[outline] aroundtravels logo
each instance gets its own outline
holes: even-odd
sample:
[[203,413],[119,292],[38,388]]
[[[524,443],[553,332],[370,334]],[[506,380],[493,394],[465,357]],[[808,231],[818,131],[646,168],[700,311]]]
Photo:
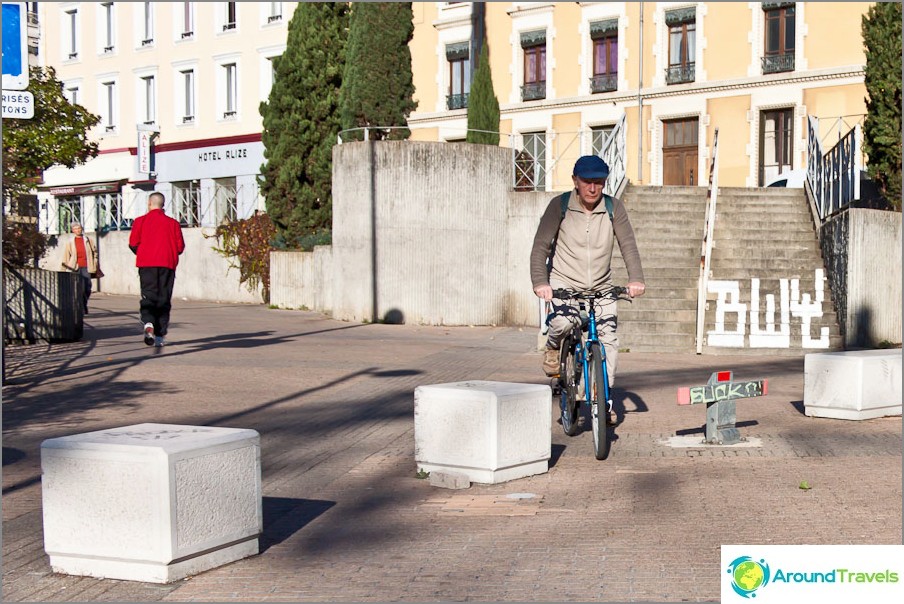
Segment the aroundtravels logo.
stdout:
[[767,585],[770,579],[770,569],[768,564],[762,559],[758,562],[747,556],[741,556],[731,561],[726,572],[731,576],[731,584],[734,591],[739,595],[745,598],[755,598],[757,590]]

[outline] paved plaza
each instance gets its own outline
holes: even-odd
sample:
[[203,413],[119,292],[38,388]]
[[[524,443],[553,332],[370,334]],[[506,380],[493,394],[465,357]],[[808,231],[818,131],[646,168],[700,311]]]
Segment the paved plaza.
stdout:
[[[94,294],[81,343],[6,347],[3,396],[2,601],[643,601],[718,601],[720,597],[720,544],[900,544],[902,539],[902,418],[849,421],[806,417],[803,406],[803,358],[742,355],[711,356],[621,353],[615,396],[619,419],[609,460],[595,461],[589,431],[566,437],[553,411],[552,456],[548,473],[495,485],[474,484],[466,490],[442,490],[415,476],[413,404],[416,386],[472,379],[544,384],[534,327],[446,327],[346,323],[313,312],[276,310],[263,306],[175,300],[168,347],[156,350],[142,344],[137,297]],[[264,530],[258,555],[167,585],[55,575],[43,550],[40,445],[46,439],[144,422],[249,428],[261,434]],[[768,378],[768,397],[737,401],[737,424],[749,447],[673,446],[704,434],[705,406],[677,406],[678,387],[702,384],[717,370],[732,370],[736,380]]]

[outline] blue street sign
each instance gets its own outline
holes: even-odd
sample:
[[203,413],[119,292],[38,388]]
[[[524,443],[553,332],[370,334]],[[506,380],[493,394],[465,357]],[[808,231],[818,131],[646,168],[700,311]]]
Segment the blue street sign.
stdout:
[[25,2],[3,2],[2,7],[2,90],[25,90],[29,82],[27,36],[27,11]]

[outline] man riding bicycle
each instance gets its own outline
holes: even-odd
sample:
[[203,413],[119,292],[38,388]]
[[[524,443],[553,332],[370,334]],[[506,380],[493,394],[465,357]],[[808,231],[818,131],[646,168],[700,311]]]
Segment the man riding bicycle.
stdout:
[[[603,191],[609,172],[609,166],[598,156],[582,156],[576,161],[573,172],[574,190],[568,193],[567,207],[563,214],[562,195],[551,200],[540,221],[531,251],[530,268],[533,288],[536,296],[552,303],[553,313],[550,319],[543,369],[548,376],[558,375],[560,358],[559,346],[564,335],[581,322],[576,300],[566,301],[553,298],[553,289],[594,290],[611,286],[611,261],[616,239],[628,272],[627,294],[632,298],[644,295],[645,286],[640,257],[633,230],[624,203],[615,197],[606,202]],[[605,349],[610,388],[614,383],[618,350],[616,300],[605,299],[599,306],[599,338]]]

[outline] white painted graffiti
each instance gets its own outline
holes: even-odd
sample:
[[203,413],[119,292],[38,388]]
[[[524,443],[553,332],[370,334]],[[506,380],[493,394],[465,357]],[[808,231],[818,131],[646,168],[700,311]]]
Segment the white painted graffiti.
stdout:
[[[789,348],[791,343],[791,317],[800,318],[802,348],[824,349],[829,347],[829,327],[821,327],[819,338],[811,336],[811,320],[823,317],[824,287],[824,269],[815,269],[815,294],[800,293],[800,282],[799,278],[779,280],[779,305],[776,309],[776,294],[770,293],[765,295],[765,308],[761,310],[760,279],[751,278],[749,319],[750,331],[748,340],[750,348]],[[740,281],[714,280],[708,283],[708,292],[717,294],[715,318],[715,329],[707,332],[708,346],[744,348],[747,334],[748,310],[747,303],[741,302]],[[737,320],[730,329],[726,327],[726,315],[733,319],[736,314]]]

